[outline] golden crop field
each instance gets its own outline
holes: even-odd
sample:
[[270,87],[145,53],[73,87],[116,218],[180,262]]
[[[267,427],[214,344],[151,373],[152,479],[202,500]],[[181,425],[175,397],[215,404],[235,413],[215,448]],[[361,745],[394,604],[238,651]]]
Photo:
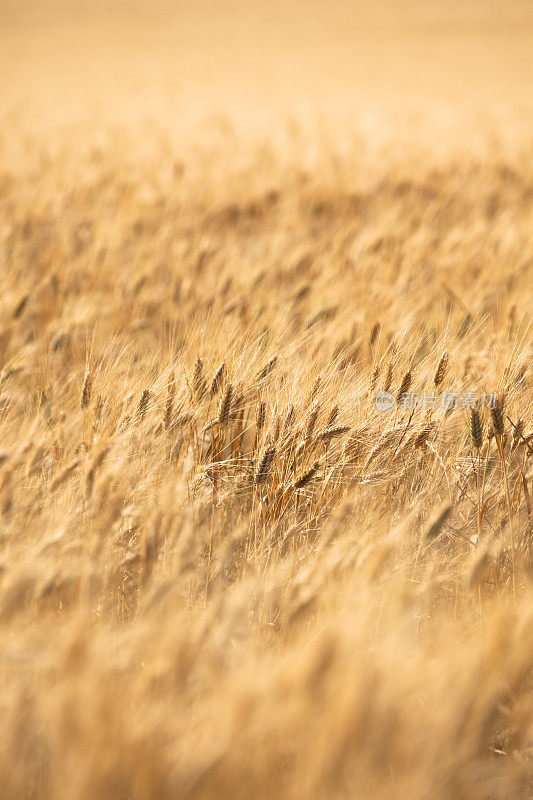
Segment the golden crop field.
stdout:
[[0,797],[4,800],[532,800],[533,790],[533,8],[529,0],[375,0],[204,0],[0,0],[0,720]]

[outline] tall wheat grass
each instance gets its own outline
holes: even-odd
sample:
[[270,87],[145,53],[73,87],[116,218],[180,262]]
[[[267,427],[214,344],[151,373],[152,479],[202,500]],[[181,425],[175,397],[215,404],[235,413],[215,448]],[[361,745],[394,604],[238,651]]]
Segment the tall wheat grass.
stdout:
[[[271,139],[240,141],[227,119],[202,128],[189,149],[141,127],[105,128],[105,135],[76,124],[52,137],[44,124],[25,137],[7,124],[0,139],[0,704],[0,797],[4,800],[344,799],[531,800],[533,788],[533,355],[531,317],[533,305],[533,166],[531,147],[511,151],[487,137],[483,155],[441,156],[435,151],[374,150],[360,137],[338,147],[334,131],[286,133]],[[412,397],[497,393],[495,406],[411,404]],[[376,408],[376,391],[393,398],[386,411]]]

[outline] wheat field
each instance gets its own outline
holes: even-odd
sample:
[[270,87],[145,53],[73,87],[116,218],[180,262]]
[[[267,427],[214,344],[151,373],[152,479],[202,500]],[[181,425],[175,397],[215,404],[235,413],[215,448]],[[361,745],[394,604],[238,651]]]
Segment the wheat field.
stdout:
[[299,2],[78,2],[1,0],[0,29],[0,310],[0,795],[3,800],[220,800],[367,800],[530,800],[533,796],[533,107],[533,13],[529,2]]

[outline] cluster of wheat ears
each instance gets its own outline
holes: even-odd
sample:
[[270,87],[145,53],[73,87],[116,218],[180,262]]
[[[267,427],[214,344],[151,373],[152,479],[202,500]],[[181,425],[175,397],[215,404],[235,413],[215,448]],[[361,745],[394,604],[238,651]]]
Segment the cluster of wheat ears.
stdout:
[[[58,142],[53,156],[36,143],[20,162],[5,150],[0,173],[0,596],[1,680],[0,795],[4,798],[144,800],[150,798],[465,798],[530,798],[533,784],[533,416],[531,153],[524,153],[519,169],[499,151],[446,162],[385,156],[366,171],[364,153],[342,158],[324,141],[314,167],[265,144],[242,151],[226,140],[178,156],[158,140],[149,159],[114,137],[82,149]],[[406,395],[495,394],[493,406],[405,405]],[[389,409],[375,407],[379,390],[395,398]]]

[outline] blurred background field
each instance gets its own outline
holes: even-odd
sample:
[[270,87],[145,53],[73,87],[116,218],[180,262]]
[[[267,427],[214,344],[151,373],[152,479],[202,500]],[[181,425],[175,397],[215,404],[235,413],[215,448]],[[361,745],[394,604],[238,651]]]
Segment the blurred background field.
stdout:
[[379,0],[372,2],[337,0],[273,0],[267,3],[256,0],[208,0],[203,2],[119,0],[1,0],[0,65],[3,77],[0,92],[2,114],[14,113],[13,125],[70,125],[79,118],[96,127],[106,120],[120,122],[147,120],[183,135],[200,122],[221,115],[232,125],[265,133],[264,124],[273,120],[322,121],[334,137],[340,127],[355,128],[381,139],[403,135],[412,141],[425,133],[438,148],[465,138],[474,122],[486,132],[487,120],[497,118],[500,124],[495,136],[524,138],[531,123],[533,67],[533,6],[526,0],[449,0]]

